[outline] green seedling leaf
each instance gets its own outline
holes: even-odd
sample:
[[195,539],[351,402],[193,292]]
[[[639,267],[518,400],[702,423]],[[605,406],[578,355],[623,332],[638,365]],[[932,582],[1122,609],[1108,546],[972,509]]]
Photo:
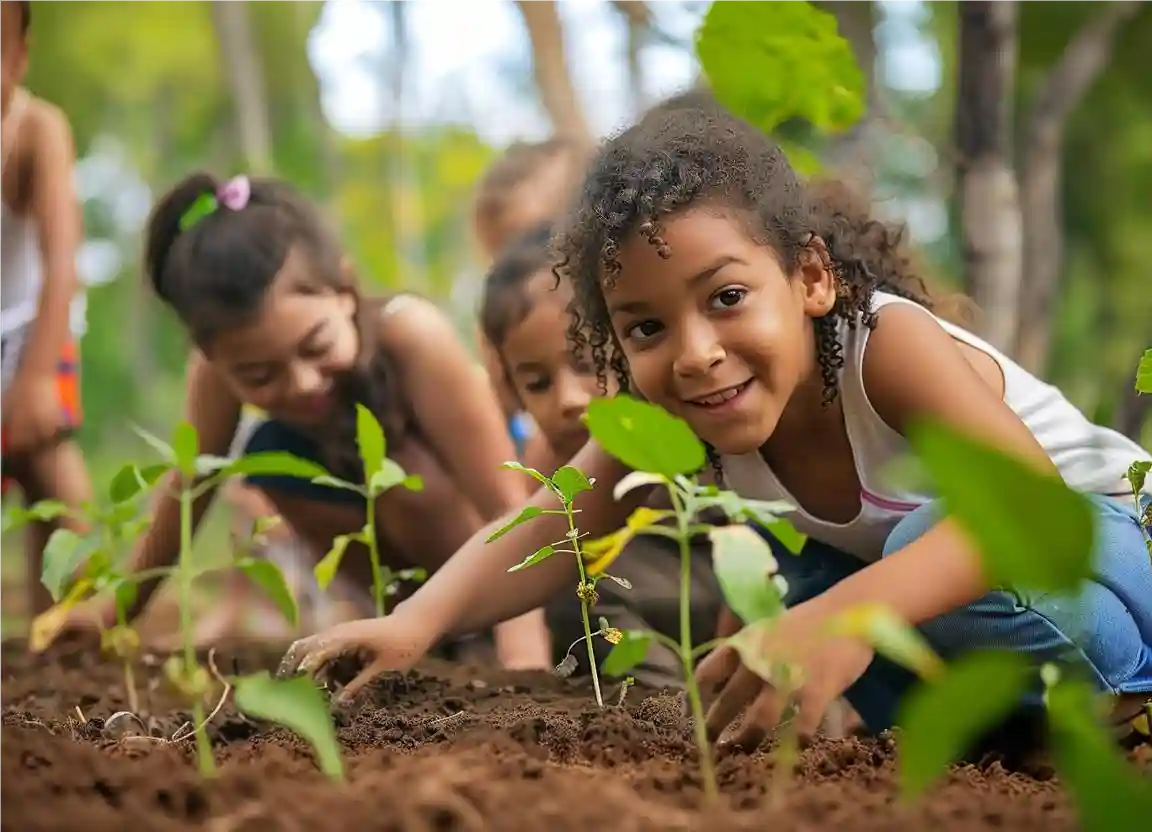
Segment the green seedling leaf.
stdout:
[[808,3],[750,3],[722,2],[711,4],[697,38],[696,51],[704,73],[721,104],[770,135],[784,122],[800,118],[826,134],[845,131],[856,123],[865,112],[864,78],[849,43],[838,34],[836,18]]
[[585,420],[591,435],[605,451],[636,471],[659,474],[671,481],[679,474],[695,474],[707,463],[704,446],[684,421],[653,405],[625,395],[615,397],[593,399],[586,412]]
[[359,485],[335,477],[330,475],[324,475],[313,477],[312,483],[318,485],[352,491],[363,494],[365,493],[366,489]]
[[138,435],[159,454],[168,465],[172,466],[176,464],[176,457],[173,448],[165,442],[138,425],[132,424],[131,426],[134,432]]
[[172,443],[173,460],[176,466],[187,479],[196,475],[199,450],[199,439],[195,428],[189,422],[183,421],[178,423],[173,432]]
[[109,485],[109,497],[114,504],[118,506],[131,500],[154,485],[168,468],[164,465],[152,465],[142,468],[135,464],[127,464],[119,469],[112,479]]
[[767,501],[744,499],[734,492],[726,490],[714,490],[711,494],[698,498],[701,509],[714,507],[723,510],[728,518],[735,522],[753,522],[770,533],[793,554],[800,554],[808,538],[794,528],[791,522],[781,516],[794,512],[796,507],[785,501]]
[[3,516],[3,527],[2,532],[6,534],[19,529],[33,522],[48,522],[66,514],[68,510],[64,503],[54,500],[42,500],[27,508],[12,507],[5,509]]
[[321,691],[308,676],[300,676],[284,680],[274,679],[264,670],[258,674],[237,679],[235,698],[237,708],[242,712],[256,718],[275,722],[298,734],[314,747],[321,772],[334,780],[343,779],[343,770],[339,747],[327,702]]
[[726,640],[725,644],[736,651],[745,667],[765,681],[785,691],[790,690],[796,680],[791,668],[775,660],[769,649],[772,632],[778,619],[763,618],[744,627]]
[[333,539],[332,547],[324,557],[314,567],[314,577],[320,589],[325,589],[329,586],[336,575],[345,552],[350,542],[360,537],[356,535],[339,535]]
[[408,581],[421,583],[427,580],[428,574],[426,569],[417,567],[400,570],[396,574],[397,580],[404,581]]
[[765,540],[745,524],[713,528],[709,533],[712,544],[714,570],[725,600],[732,611],[746,624],[778,616],[785,608],[771,577],[778,571],[778,564]]
[[550,545],[546,545],[535,552],[520,563],[508,569],[507,572],[515,572],[539,563],[552,556],[555,552],[554,548]]
[[501,537],[520,525],[546,513],[545,509],[533,505],[529,505],[520,511],[518,515],[510,521],[493,532],[486,538],[486,542],[492,542]]
[[1007,652],[982,652],[970,654],[950,665],[933,682],[912,689],[902,704],[898,722],[902,727],[899,758],[902,794],[907,801],[918,797],[984,734],[1009,715],[1018,704],[1033,676],[1032,668],[1021,655]]
[[558,469],[553,475],[551,479],[556,490],[567,504],[571,504],[575,496],[580,493],[592,490],[592,484],[582,471],[575,467],[566,465]]
[[1152,461],[1137,461],[1132,463],[1127,472],[1126,477],[1132,489],[1134,495],[1139,494],[1143,488],[1149,471],[1152,471]]
[[627,494],[636,489],[656,485],[662,485],[667,486],[669,481],[661,475],[642,471],[632,471],[623,477],[617,484],[613,490],[613,498],[617,501],[622,500]]
[[98,540],[93,537],[82,536],[69,529],[59,528],[54,531],[49,538],[43,552],[43,561],[42,582],[57,603],[61,600],[73,576],[99,548]]
[[912,439],[951,516],[967,531],[979,549],[986,578],[994,585],[1058,592],[1073,590],[1092,576],[1092,555],[1095,532],[1093,510],[1087,498],[1068,487],[1056,474],[1045,473],[938,423],[922,423],[912,433]]
[[503,468],[520,472],[525,473],[551,489],[553,485],[550,479],[536,469],[525,466],[518,462],[514,461],[507,461],[502,464]]
[[386,444],[383,429],[373,413],[364,405],[356,403],[356,412],[357,442],[360,456],[364,466],[365,478],[366,482],[370,482],[373,476],[382,469],[384,463],[386,451]]
[[1135,388],[1139,394],[1152,394],[1152,349],[1148,349],[1144,353],[1138,364],[1135,386]]
[[138,591],[138,587],[135,581],[128,579],[120,578],[114,584],[114,593],[115,602],[118,611],[126,612],[131,610],[137,599]]
[[289,453],[277,451],[269,451],[250,454],[229,462],[226,470],[227,476],[280,475],[292,476],[312,480],[329,474],[320,464],[297,457]]
[[381,464],[381,468],[372,475],[369,481],[369,493],[374,496],[378,496],[394,487],[403,484],[407,477],[401,466],[392,460],[385,458]]
[[1080,681],[1060,681],[1048,690],[1048,706],[1056,766],[1060,775],[1068,785],[1078,809],[1082,828],[1107,832],[1124,832],[1146,826],[1152,814],[1152,781],[1124,761],[1108,730],[1096,716],[1100,709],[1100,703],[1093,689]]
[[609,676],[622,676],[645,660],[653,639],[652,635],[648,632],[636,630],[623,631],[622,637],[616,642],[601,666],[602,673]]
[[197,476],[202,477],[208,477],[222,472],[226,472],[233,464],[234,460],[228,457],[215,455],[205,454],[196,457],[195,462],[195,471]]
[[248,578],[258,585],[268,599],[272,601],[288,622],[293,626],[298,626],[299,620],[298,605],[280,568],[272,561],[252,559],[240,561],[237,566]]
[[871,645],[876,651],[890,660],[926,679],[937,678],[944,670],[944,663],[919,632],[908,624],[887,605],[875,603],[864,603],[851,608],[834,617],[828,628],[830,635],[860,639]]
[[415,492],[422,492],[424,488],[424,480],[418,475],[406,475],[401,484],[405,489]]

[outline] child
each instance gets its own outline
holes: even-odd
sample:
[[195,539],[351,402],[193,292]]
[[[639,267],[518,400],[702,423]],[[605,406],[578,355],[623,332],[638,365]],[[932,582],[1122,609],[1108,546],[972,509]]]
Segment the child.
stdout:
[[[776,660],[796,662],[802,674],[797,728],[810,733],[833,700],[844,692],[872,731],[891,726],[897,701],[911,680],[858,640],[823,636],[829,617],[865,602],[888,604],[947,658],[979,648],[1014,649],[1034,661],[1085,665],[1100,690],[1113,694],[1117,718],[1130,718],[1152,691],[1152,568],[1123,475],[1132,461],[1152,455],[1113,431],[1093,425],[1058,392],[970,333],[933,316],[929,299],[910,275],[877,273],[860,259],[851,230],[842,235],[823,220],[837,211],[810,203],[806,189],[775,144],[752,126],[722,112],[683,110],[653,114],[604,145],[586,177],[579,205],[566,223],[558,251],[574,290],[579,322],[599,375],[607,374],[683,419],[711,446],[730,487],[746,497],[788,500],[799,507],[792,520],[810,539],[802,556],[777,558],[789,585],[788,609],[763,649]],[[879,472],[909,449],[903,432],[918,417],[932,418],[1006,449],[1091,496],[1097,519],[1096,578],[1072,596],[1020,596],[987,585],[970,545],[933,497],[889,486]],[[389,619],[350,622],[294,645],[282,669],[317,671],[332,657],[358,648],[372,660],[343,693],[347,696],[384,669],[407,666],[442,634],[500,621],[562,593],[575,571],[566,559],[550,558],[533,569],[504,573],[526,553],[564,534],[561,518],[542,517],[485,546],[482,531]],[[711,654],[698,670],[702,686],[723,689],[708,715],[708,729],[715,737],[749,707],[735,742],[752,744],[779,721],[784,703],[724,648]],[[578,500],[581,528],[593,536],[616,529],[644,497],[613,501],[612,488],[628,471],[590,442],[572,461],[598,484]],[[551,505],[542,490],[530,504]]]
[[[0,445],[3,461],[2,490],[5,494],[13,482],[20,486],[26,505],[52,498],[75,510],[90,498],[90,483],[81,453],[73,437],[81,422],[76,338],[83,323],[83,297],[79,295],[75,261],[81,238],[81,211],[72,183],[75,155],[70,128],[64,113],[20,87],[28,64],[29,2],[0,2],[0,109],[2,113],[2,262],[0,266],[2,317],[0,324],[3,411]],[[33,523],[25,532],[26,572],[29,612],[33,616],[47,609],[53,601],[41,582],[43,548],[57,523]],[[60,524],[72,526],[74,521],[61,519]]]
[[[201,454],[227,455],[244,403],[269,414],[248,439],[246,452],[281,451],[321,463],[337,477],[356,482],[362,473],[356,440],[356,402],[371,408],[386,432],[389,457],[424,481],[421,493],[398,487],[381,495],[376,506],[381,555],[392,567],[420,566],[432,573],[479,527],[522,501],[526,491],[523,476],[499,468],[514,453],[491,393],[445,315],[427,301],[403,294],[384,301],[363,297],[336,238],[309,204],[281,181],[239,177],[223,183],[203,172],[186,177],[158,202],[148,223],[145,267],[155,291],[185,325],[195,345],[188,372],[187,418],[199,433]],[[366,508],[359,494],[292,476],[248,477],[318,559],[336,536],[361,530]],[[172,563],[179,551],[179,504],[162,483],[151,523],[132,564],[142,570]],[[547,634],[541,617],[502,624],[497,633],[498,654],[507,667],[547,663]],[[366,551],[358,546],[345,554],[342,568],[362,586],[371,586]],[[72,612],[65,625],[68,629],[90,625],[93,610]],[[133,614],[145,605],[156,587],[145,583]],[[95,614],[109,617],[112,605],[101,598]],[[205,497],[194,509],[197,524],[211,500]]]
[[[587,441],[587,431],[581,419],[591,398],[600,394],[591,362],[575,360],[566,335],[571,290],[565,280],[558,283],[551,271],[550,225],[538,226],[506,248],[487,277],[481,316],[482,333],[499,359],[503,377],[548,444],[543,454],[525,459],[525,463],[549,474],[575,456]],[[593,621],[604,615],[612,626],[622,630],[654,629],[678,639],[680,560],[678,545],[664,538],[644,537],[634,540],[611,573],[630,582],[632,589],[626,589],[607,579],[597,585],[600,602],[592,609]],[[692,591],[695,644],[713,638],[721,606],[719,590],[711,569],[709,544],[702,542],[693,545]],[[561,660],[570,645],[584,635],[579,604],[571,592],[546,607],[556,660]],[[644,663],[631,674],[640,682],[654,688],[682,686],[683,672],[675,653],[662,645],[653,645]],[[600,662],[607,654],[608,644],[600,639],[593,640]],[[583,647],[573,651],[583,668],[587,666]]]
[[[540,223],[553,220],[560,214],[579,178],[582,160],[575,146],[562,137],[536,143],[518,142],[511,145],[486,172],[478,185],[473,214],[473,227],[485,258],[490,262],[495,261],[507,245]],[[519,452],[546,453],[546,442],[532,431],[530,420],[520,408],[515,395],[508,385],[498,356],[480,332],[479,349]]]

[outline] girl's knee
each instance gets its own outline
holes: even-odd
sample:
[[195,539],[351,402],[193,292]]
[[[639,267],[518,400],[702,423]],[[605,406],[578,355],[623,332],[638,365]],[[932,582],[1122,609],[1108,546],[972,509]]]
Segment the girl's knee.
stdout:
[[930,530],[940,521],[943,511],[941,501],[937,500],[925,504],[914,510],[900,520],[889,534],[884,545],[882,556],[886,557],[902,549],[921,537]]

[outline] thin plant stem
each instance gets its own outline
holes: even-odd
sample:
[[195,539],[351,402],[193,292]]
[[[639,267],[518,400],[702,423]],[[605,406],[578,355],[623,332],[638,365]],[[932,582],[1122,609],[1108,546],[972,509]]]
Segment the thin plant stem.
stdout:
[[[185,673],[190,676],[196,664],[191,602],[193,574],[191,563],[192,551],[192,530],[193,496],[187,482],[183,482],[180,494],[180,616],[184,645]],[[208,777],[214,773],[215,767],[211,746],[204,728],[204,706],[198,696],[192,704],[194,723],[198,727],[195,733],[199,767],[202,774]]]
[[679,648],[680,657],[684,668],[686,689],[693,717],[695,738],[700,756],[701,773],[706,801],[714,805],[719,798],[715,769],[707,733],[703,703],[695,676],[691,623],[691,569],[690,524],[684,501],[675,488],[668,488],[673,503],[680,533],[678,539],[681,562],[680,601],[680,618],[681,638]]
[[376,616],[383,617],[386,613],[384,594],[385,589],[383,579],[377,542],[376,525],[376,509],[375,502],[370,491],[366,495],[367,511],[365,528],[373,581],[373,592]]
[[[134,671],[130,657],[121,656],[123,667],[126,697],[128,701],[129,710],[138,715],[139,711],[139,704],[135,681]],[[118,625],[123,628],[127,628],[126,613],[121,604],[117,602],[116,605]]]
[[[589,606],[582,596],[580,600],[582,620],[591,674],[597,706],[602,710],[604,706],[597,667],[590,623]],[[583,557],[578,540],[579,536],[575,524],[574,512],[569,501],[564,499],[564,508],[569,527],[569,538],[572,544],[578,568],[581,589],[587,584],[587,580]]]

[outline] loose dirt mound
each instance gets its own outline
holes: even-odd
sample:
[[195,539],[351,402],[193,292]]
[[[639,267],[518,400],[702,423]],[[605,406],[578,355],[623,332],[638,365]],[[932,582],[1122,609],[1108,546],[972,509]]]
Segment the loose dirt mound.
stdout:
[[[923,802],[907,807],[896,800],[895,758],[892,739],[821,740],[803,752],[795,779],[773,799],[771,758],[765,754],[727,756],[719,761],[723,806],[703,812],[693,744],[678,696],[631,691],[623,708],[597,712],[586,683],[536,674],[515,674],[435,663],[382,679],[337,719],[348,768],[348,782],[334,785],[316,771],[309,748],[287,731],[251,723],[226,704],[211,726],[220,776],[206,783],[195,772],[193,743],[108,739],[102,720],[125,706],[119,667],[82,653],[29,658],[17,644],[3,648],[3,734],[0,775],[3,830],[207,830],[213,832],[394,830],[613,830],[880,830],[1075,829],[1075,818],[1060,787],[1043,772],[1011,773],[995,762],[958,768]],[[187,718],[158,687],[159,667],[141,670],[141,706],[155,734],[170,737]],[[272,668],[280,654],[237,649],[216,659],[224,673]],[[1152,753],[1138,751],[1139,763],[1152,772]]]

